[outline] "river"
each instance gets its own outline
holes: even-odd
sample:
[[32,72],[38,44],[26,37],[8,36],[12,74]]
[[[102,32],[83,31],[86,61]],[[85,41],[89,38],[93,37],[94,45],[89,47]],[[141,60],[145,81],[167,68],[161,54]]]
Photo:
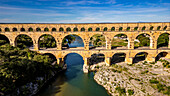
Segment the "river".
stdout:
[[[69,53],[65,59],[65,62],[68,66],[67,65],[68,69],[63,73],[58,75],[53,82],[52,82],[37,95],[40,96],[109,96],[106,90],[101,86],[96,83],[93,78],[94,75],[93,72],[86,74],[84,74],[82,68],[83,68],[83,64],[84,62],[82,57],[78,54],[74,53]],[[81,43],[79,46],[82,45]],[[74,43],[73,45],[75,45]]]

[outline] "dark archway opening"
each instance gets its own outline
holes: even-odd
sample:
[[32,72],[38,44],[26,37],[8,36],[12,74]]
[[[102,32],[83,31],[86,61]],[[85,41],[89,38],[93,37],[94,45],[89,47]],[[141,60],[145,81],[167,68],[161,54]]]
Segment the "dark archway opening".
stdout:
[[162,57],[167,57],[165,56],[169,53],[165,52],[162,52],[160,53],[156,56],[155,61],[157,61]]
[[106,41],[104,36],[100,34],[97,34],[93,35],[90,39],[89,45],[89,49],[106,49]]
[[157,41],[157,48],[166,47],[168,47],[169,41],[169,34],[168,33],[164,33],[160,35]]
[[4,35],[1,35],[0,33],[0,46],[6,44],[10,44],[10,42],[8,38]]
[[123,34],[118,34],[113,37],[115,38],[113,38],[111,43],[112,49],[119,48],[117,49],[122,49],[127,48],[128,42],[128,40],[127,35]]
[[146,58],[148,54],[149,53],[143,52],[139,52],[141,53],[137,53],[134,58],[133,61],[133,63],[137,63],[141,61],[144,61]]
[[53,48],[57,47],[55,38],[51,35],[45,34],[41,36],[40,37],[38,43],[39,44],[39,48],[42,49]]
[[27,35],[21,34],[22,35],[18,35],[15,40],[15,46],[16,46],[22,49],[26,48],[33,47],[33,43],[32,38]]
[[113,55],[111,59],[111,64],[117,64],[115,63],[125,62],[125,60],[126,54],[124,53],[117,53]]
[[89,59],[89,65],[97,64],[101,62],[105,62],[105,55],[101,53],[97,54],[95,53],[94,55],[93,53]]
[[57,59],[56,58],[53,54],[49,53],[45,53],[44,55],[49,57],[51,60],[50,59],[51,63],[55,64],[54,63],[56,64]]
[[141,34],[137,36],[134,42],[134,45],[135,49],[138,48],[149,48],[150,44],[150,35],[143,33],[145,34]]
[[69,35],[67,35],[62,41],[62,49],[76,48],[83,49],[84,45],[84,43],[81,37],[77,35],[73,34]]

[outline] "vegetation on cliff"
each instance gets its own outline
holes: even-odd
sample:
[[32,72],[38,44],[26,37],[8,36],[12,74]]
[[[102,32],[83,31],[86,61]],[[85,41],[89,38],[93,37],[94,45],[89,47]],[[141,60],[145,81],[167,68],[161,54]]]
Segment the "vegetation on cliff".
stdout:
[[[0,95],[10,94],[11,93],[16,95],[17,94],[18,94],[16,89],[30,82],[33,82],[39,84],[43,82],[49,78],[52,74],[58,70],[59,70],[59,68],[57,64],[52,65],[53,61],[49,56],[45,55],[41,55],[28,49],[21,50],[20,48],[11,46],[9,45],[3,45],[1,46],[0,47]],[[19,94],[23,96],[29,93],[28,90],[24,89],[21,89]],[[39,77],[43,78],[43,80],[39,79],[38,81],[37,77]]]

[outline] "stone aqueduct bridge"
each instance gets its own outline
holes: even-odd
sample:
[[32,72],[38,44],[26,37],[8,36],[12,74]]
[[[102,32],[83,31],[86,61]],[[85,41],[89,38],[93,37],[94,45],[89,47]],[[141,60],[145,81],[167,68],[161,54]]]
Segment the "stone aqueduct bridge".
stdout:
[[[9,40],[11,45],[16,46],[16,38],[17,36],[22,34],[27,35],[31,37],[33,41],[34,50],[38,51],[40,53],[50,53],[54,55],[56,58],[59,65],[63,62],[63,59],[67,54],[72,53],[77,53],[81,55],[83,57],[84,61],[84,65],[88,65],[88,61],[92,54],[97,53],[101,53],[105,55],[105,60],[106,64],[110,65],[111,59],[112,56],[116,53],[126,53],[125,62],[132,64],[134,58],[136,54],[141,52],[145,52],[148,54],[146,58],[146,60],[151,62],[156,60],[155,59],[155,58],[159,53],[164,52],[169,53],[165,56],[170,59],[170,38],[168,48],[162,49],[158,49],[157,46],[157,40],[160,35],[164,33],[166,33],[170,34],[170,22],[165,22],[167,23],[114,23],[94,24],[0,24],[0,34],[5,35]],[[62,40],[63,40],[65,36],[70,35],[70,34],[74,34],[80,36],[82,39],[84,43],[84,49],[70,50],[62,50]],[[57,46],[56,50],[39,50],[39,46],[38,42],[40,37],[45,34],[48,34],[53,36],[56,40]],[[101,34],[105,36],[106,42],[106,48],[101,50],[97,49],[93,50],[89,50],[89,42],[91,37],[96,34]],[[113,37],[118,34],[126,34],[128,39],[128,44],[127,49],[111,49],[111,42],[113,38]],[[150,47],[147,49],[134,49],[134,41],[137,36],[144,33],[150,35]]]

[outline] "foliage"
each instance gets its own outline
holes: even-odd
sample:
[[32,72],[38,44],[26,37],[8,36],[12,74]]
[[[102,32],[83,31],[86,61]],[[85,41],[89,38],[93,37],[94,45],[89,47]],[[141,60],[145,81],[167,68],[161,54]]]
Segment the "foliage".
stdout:
[[27,49],[21,50],[20,48],[9,46],[11,45],[2,45],[4,46],[0,46],[0,93],[8,94],[15,90],[16,88],[34,80],[35,80],[36,77],[43,77],[46,79],[49,77],[56,68],[55,67],[51,65],[52,61],[48,56],[41,55],[35,52],[33,52]]
[[39,42],[40,47],[43,48],[55,48],[56,46],[56,42],[54,37],[50,35],[46,35],[46,34],[42,36],[41,35]]
[[120,96],[122,95],[126,95],[126,91],[125,88],[120,88],[122,87],[118,86],[114,89],[119,93]]
[[24,49],[24,48],[31,47],[33,45],[33,41],[32,40],[29,36],[25,35],[19,35],[17,38],[17,42],[16,40],[17,44],[17,47]]
[[163,34],[161,35],[160,35],[157,41],[158,42],[157,45],[159,47],[166,46],[167,48],[168,44],[169,38],[168,34]]
[[167,68],[170,68],[170,62],[168,62],[168,61],[164,59],[165,60],[160,59],[159,61],[161,61],[163,66]]
[[104,36],[99,34],[97,34],[93,35],[90,39],[90,41],[93,45],[93,46],[97,47],[101,46],[105,46],[106,42],[105,44],[106,41]]
[[150,40],[149,36],[146,35],[146,34],[142,34],[140,35],[136,38],[140,41],[139,45],[135,44],[135,47],[150,46]]
[[62,42],[62,46],[67,45],[69,42],[69,44],[73,42],[76,38],[77,37],[74,37],[78,35],[69,35],[65,37]]
[[133,95],[134,93],[134,91],[130,89],[128,89],[128,91],[129,95]]

